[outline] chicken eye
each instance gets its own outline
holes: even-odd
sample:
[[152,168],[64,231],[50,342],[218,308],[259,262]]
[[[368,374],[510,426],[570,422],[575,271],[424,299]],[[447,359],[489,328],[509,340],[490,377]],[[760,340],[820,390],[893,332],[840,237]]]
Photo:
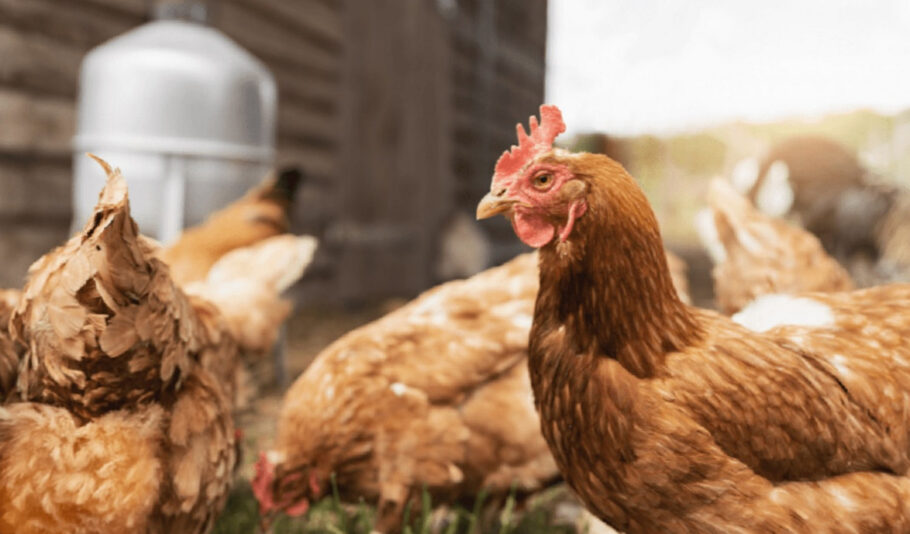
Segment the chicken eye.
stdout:
[[552,176],[549,174],[542,174],[535,177],[533,181],[534,188],[543,189],[548,188],[552,181]]

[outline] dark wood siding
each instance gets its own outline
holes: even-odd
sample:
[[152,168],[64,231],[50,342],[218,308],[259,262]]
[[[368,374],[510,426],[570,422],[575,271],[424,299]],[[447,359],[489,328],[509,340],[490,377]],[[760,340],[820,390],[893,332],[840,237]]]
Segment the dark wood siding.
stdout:
[[71,216],[71,156],[70,143],[75,127],[74,103],[79,65],[83,55],[96,45],[145,21],[147,10],[144,0],[74,0],[66,2],[47,0],[0,0],[0,98],[0,259],[0,287],[21,286],[28,266],[38,257],[66,240]]
[[[317,234],[324,244],[303,291],[309,299],[348,301],[412,294],[430,285],[441,224],[457,210],[472,213],[476,202],[486,192],[494,161],[514,140],[514,124],[534,112],[543,100],[546,0],[374,0],[212,0],[210,22],[263,61],[273,72],[279,88],[278,164],[302,164],[308,175],[295,216],[296,231]],[[149,20],[151,0],[0,0],[0,141],[0,287],[21,285],[28,263],[66,239],[71,213],[71,140],[75,126],[75,100],[79,65],[85,53],[104,41]],[[519,249],[506,224],[483,225],[496,245],[496,261]]]

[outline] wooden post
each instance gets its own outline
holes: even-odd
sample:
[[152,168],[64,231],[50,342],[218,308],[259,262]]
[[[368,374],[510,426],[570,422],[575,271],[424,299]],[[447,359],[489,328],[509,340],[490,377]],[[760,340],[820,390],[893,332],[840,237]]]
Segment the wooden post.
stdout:
[[439,227],[451,201],[450,156],[450,121],[451,91],[448,30],[433,0],[346,2],[346,42],[342,108],[342,169],[338,192],[339,213],[332,232],[342,243],[337,281],[342,300],[349,302],[394,295],[412,295],[430,284]]

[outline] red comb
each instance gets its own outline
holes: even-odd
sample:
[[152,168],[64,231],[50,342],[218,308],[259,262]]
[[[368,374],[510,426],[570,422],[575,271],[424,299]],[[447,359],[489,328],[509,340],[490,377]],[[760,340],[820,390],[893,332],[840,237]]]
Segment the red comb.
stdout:
[[530,116],[530,136],[526,133],[522,124],[517,124],[516,129],[519,144],[504,152],[496,164],[493,179],[494,184],[501,183],[504,187],[511,183],[510,177],[522,168],[525,164],[538,155],[552,148],[552,143],[559,134],[565,131],[565,127],[559,107],[552,105],[541,105],[540,110],[541,121],[539,125],[536,117]]

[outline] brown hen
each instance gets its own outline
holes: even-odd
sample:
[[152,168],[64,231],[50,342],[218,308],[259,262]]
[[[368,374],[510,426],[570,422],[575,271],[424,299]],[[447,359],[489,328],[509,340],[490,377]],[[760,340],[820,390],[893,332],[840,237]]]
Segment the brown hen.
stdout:
[[293,203],[294,195],[304,176],[299,169],[289,168],[267,178],[264,182],[230,205],[212,214],[200,225],[183,231],[176,242],[161,251],[161,258],[170,266],[173,279],[181,286],[191,282],[204,280],[209,270],[220,257],[233,250],[255,244],[267,238],[287,233],[289,229],[288,213]]
[[463,281],[450,282],[437,287],[381,319],[345,335],[322,352],[286,393],[280,416],[275,449],[260,459],[254,484],[263,516],[281,510],[292,514],[305,512],[308,502],[326,493],[333,472],[344,498],[380,500],[378,528],[392,532],[398,527],[403,506],[425,486],[439,501],[448,501],[486,486],[496,492],[507,492],[514,480],[522,490],[536,489],[558,473],[539,431],[526,372],[526,345],[537,281],[533,275],[536,255],[527,254]]
[[593,513],[624,532],[910,532],[910,349],[901,340],[910,333],[910,286],[889,286],[854,292],[784,297],[787,308],[746,309],[739,315],[754,331],[723,316],[684,305],[674,291],[663,255],[656,218],[641,190],[621,166],[604,156],[552,150],[552,141],[564,128],[558,108],[543,106],[541,125],[532,120],[532,136],[520,135],[520,143],[499,160],[490,193],[478,207],[478,217],[508,213],[520,238],[540,249],[540,282],[529,346],[529,370],[544,435],[565,478]]
[[699,216],[699,233],[715,264],[712,272],[716,302],[722,312],[729,315],[735,313],[760,296],[777,293],[788,294],[816,291],[834,292],[851,290],[854,286],[846,270],[827,254],[817,238],[805,230],[760,212],[723,180],[715,179],[711,184],[709,194],[710,209]]
[[222,508],[230,488],[236,456],[232,408],[240,344],[220,308],[202,296],[185,295],[172,280],[153,243],[140,235],[129,213],[126,185],[120,174],[101,162],[109,177],[93,215],[80,234],[36,262],[11,321],[13,337],[26,348],[18,377],[17,394],[23,400],[0,408],[0,532],[182,532],[208,532]]
[[[473,277],[440,285],[381,319],[347,334],[323,351],[287,392],[282,406],[275,449],[260,459],[254,486],[264,516],[283,511],[293,514],[305,513],[309,502],[326,493],[332,472],[345,499],[379,501],[378,529],[390,532],[399,530],[402,507],[426,486],[438,503],[473,497],[482,488],[502,497],[514,485],[522,492],[538,489],[559,475],[541,434],[527,373],[527,340],[538,283],[537,254],[525,254]],[[677,263],[677,273],[685,283],[685,263],[669,254]]]

